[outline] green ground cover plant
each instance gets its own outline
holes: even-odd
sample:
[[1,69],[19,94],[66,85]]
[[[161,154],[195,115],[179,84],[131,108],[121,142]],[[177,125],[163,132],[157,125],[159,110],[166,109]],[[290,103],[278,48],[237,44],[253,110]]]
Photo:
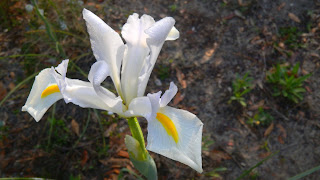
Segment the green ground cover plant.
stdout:
[[267,81],[271,86],[272,92],[272,96],[276,97],[281,96],[295,103],[297,103],[302,100],[303,100],[303,94],[306,90],[303,86],[303,84],[307,78],[308,78],[312,75],[311,74],[303,75],[304,76],[299,76],[298,72],[300,67],[299,62],[292,67],[290,66],[277,64],[272,70],[267,73]]
[[253,78],[251,77],[249,77],[249,72],[247,72],[243,77],[239,77],[239,75],[232,83],[232,92],[233,94],[230,99],[229,102],[230,103],[233,101],[235,101],[239,103],[244,107],[248,106],[247,105],[246,101],[244,96],[250,92],[253,88],[253,83],[252,85]]

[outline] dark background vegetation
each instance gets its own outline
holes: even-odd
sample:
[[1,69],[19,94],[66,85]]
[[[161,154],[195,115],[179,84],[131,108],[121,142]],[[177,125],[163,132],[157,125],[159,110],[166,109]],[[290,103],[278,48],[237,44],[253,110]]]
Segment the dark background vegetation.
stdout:
[[[147,93],[167,89],[171,80],[178,85],[179,91],[171,105],[195,113],[204,122],[203,143],[203,164],[204,172],[200,174],[184,165],[151,152],[158,168],[159,179],[235,179],[265,158],[271,157],[249,173],[244,179],[286,179],[320,165],[320,77],[320,50],[320,2],[316,0],[195,0],[185,1],[155,0],[151,1],[143,0],[103,0],[93,1],[61,0],[37,1],[39,8],[43,10],[45,19],[41,19],[34,8],[28,12],[31,2],[26,0],[1,0],[0,5],[0,145],[0,177],[37,177],[61,179],[114,179],[123,174],[122,178],[136,179],[126,171],[135,171],[128,158],[124,143],[124,136],[130,132],[125,119],[98,110],[84,109],[72,104],[65,104],[63,100],[56,103],[37,124],[27,112],[21,112],[21,108],[26,101],[35,76],[42,69],[58,65],[64,58],[70,58],[68,77],[87,81],[87,74],[94,61],[89,40],[82,14],[82,9],[87,8],[102,18],[106,23],[119,32],[131,13],[149,14],[157,20],[170,15],[176,20],[176,26],[180,33],[180,38],[175,41],[166,42],[156,64],[148,85]],[[296,103],[283,96],[274,96],[273,91],[277,87],[267,82],[266,75],[274,72],[277,64],[289,69],[286,74],[291,74],[290,68],[299,62],[299,70],[295,78],[311,74],[302,85],[304,98]],[[242,106],[238,101],[229,101],[235,91],[231,83],[247,74],[250,78],[249,84],[250,91],[242,96],[246,106]],[[319,170],[304,178],[309,179],[320,179]],[[147,125],[145,119],[140,119],[145,135]],[[112,83],[106,82],[104,86],[112,90]],[[51,23],[47,27],[45,21]]]

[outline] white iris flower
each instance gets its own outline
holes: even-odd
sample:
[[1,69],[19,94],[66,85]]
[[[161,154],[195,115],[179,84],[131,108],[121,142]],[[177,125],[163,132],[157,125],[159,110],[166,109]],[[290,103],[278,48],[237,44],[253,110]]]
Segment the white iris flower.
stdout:
[[[68,60],[64,60],[57,68],[49,68],[42,70],[36,78],[26,103],[22,108],[23,111],[28,111],[34,118],[38,122],[51,105],[60,99],[64,99],[66,103],[71,102],[84,108],[93,108],[110,111],[118,114],[123,117],[133,117],[140,116],[145,117],[148,121],[148,126],[147,149],[188,165],[197,171],[201,173],[202,169],[201,150],[202,128],[203,124],[195,115],[187,111],[173,108],[167,106],[177,92],[177,87],[171,82],[170,87],[160,98],[161,92],[150,94],[144,96],[145,91],[150,75],[163,44],[167,40],[176,40],[179,36],[179,31],[174,27],[175,21],[172,17],[167,17],[155,22],[153,18],[147,14],[140,17],[135,13],[128,18],[127,23],[123,26],[121,34],[126,43],[124,43],[118,33],[111,28],[98,17],[88,10],[84,9],[83,16],[86,22],[93,52],[97,61],[91,67],[88,78],[90,82],[85,82],[80,80],[66,78]],[[110,75],[117,92],[118,96],[100,85]]]

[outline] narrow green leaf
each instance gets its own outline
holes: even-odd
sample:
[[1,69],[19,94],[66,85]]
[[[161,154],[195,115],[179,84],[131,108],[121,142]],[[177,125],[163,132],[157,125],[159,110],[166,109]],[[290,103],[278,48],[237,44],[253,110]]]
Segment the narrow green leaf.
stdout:
[[290,178],[287,180],[297,180],[302,178],[315,172],[316,171],[320,170],[320,166],[317,166],[304,172]]
[[51,56],[43,54],[18,54],[9,56],[0,57],[0,60],[5,59],[15,58],[22,57],[51,57]]
[[259,162],[255,165],[247,170],[246,170],[235,180],[239,180],[242,179],[248,175],[250,174],[250,172],[259,166],[272,157],[278,153],[280,151],[278,151],[274,153],[265,158],[261,161]]
[[300,63],[298,63],[293,67],[292,72],[295,76],[297,74],[299,69]]
[[143,180],[143,178],[134,172],[126,168],[122,168],[120,171],[120,172],[117,179],[120,180],[124,179],[123,178],[123,173],[126,172],[127,172],[133,175],[139,180]]
[[248,106],[247,105],[244,101],[240,100],[239,103],[244,107]]
[[295,94],[296,93],[304,92],[307,91],[303,88],[296,88],[292,90]]
[[0,108],[1,106],[11,95],[23,85],[36,76],[39,72],[37,72],[33,74],[28,77],[21,82],[17,85],[16,85],[14,89],[13,89],[4,97],[0,103]]

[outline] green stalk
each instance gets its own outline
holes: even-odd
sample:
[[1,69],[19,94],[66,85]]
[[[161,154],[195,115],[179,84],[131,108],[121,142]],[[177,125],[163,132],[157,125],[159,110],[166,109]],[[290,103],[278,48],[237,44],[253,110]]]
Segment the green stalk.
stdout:
[[55,119],[54,115],[55,115],[56,104],[53,104],[50,121],[49,138],[48,136],[47,152],[48,151],[51,144],[51,138],[53,130],[53,125],[54,125],[56,120]]
[[103,125],[102,127],[101,119],[96,109],[93,109],[94,112],[98,120],[100,128],[102,138],[103,144],[103,149],[106,149],[106,144],[104,134]]
[[130,117],[132,118],[128,118],[128,122],[131,133],[133,138],[134,138],[139,142],[140,146],[140,147],[143,151],[142,150],[143,154],[143,158],[146,158],[147,156],[147,152],[145,147],[145,143],[142,131],[138,121],[136,117]]

